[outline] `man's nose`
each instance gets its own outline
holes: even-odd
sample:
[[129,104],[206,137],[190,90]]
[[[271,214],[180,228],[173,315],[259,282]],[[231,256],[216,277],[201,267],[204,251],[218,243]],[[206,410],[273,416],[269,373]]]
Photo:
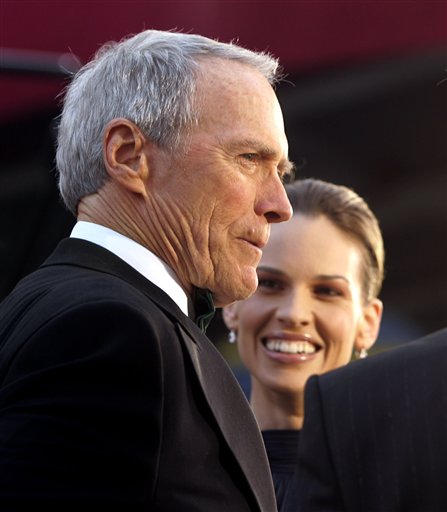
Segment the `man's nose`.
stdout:
[[276,176],[269,184],[266,188],[262,198],[258,201],[258,214],[264,215],[269,223],[278,223],[286,221],[290,219],[293,213],[293,211],[285,190],[284,186],[277,174]]

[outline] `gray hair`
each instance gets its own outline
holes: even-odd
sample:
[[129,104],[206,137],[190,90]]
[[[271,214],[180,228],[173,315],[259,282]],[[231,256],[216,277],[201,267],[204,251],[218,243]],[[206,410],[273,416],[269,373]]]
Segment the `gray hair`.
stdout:
[[264,52],[254,52],[232,43],[224,43],[198,35],[152,30],[148,30],[118,42],[107,43],[99,50],[93,59],[78,71],[67,88],[59,121],[56,160],[59,177],[59,189],[67,208],[75,215],[78,201],[84,196],[95,192],[109,179],[103,161],[102,139],[105,126],[112,120],[121,117],[134,122],[146,136],[163,148],[178,148],[185,130],[197,123],[200,114],[196,99],[196,82],[199,75],[199,63],[202,58],[218,58],[240,62],[257,69],[273,87],[280,79],[280,69],[277,59]]

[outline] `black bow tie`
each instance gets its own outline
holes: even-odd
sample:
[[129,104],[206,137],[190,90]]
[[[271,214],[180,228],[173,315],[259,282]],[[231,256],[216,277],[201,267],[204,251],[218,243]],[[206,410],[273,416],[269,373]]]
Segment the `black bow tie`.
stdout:
[[193,295],[194,306],[195,316],[195,322],[205,334],[206,330],[215,314],[215,308],[211,292],[207,290],[195,288]]

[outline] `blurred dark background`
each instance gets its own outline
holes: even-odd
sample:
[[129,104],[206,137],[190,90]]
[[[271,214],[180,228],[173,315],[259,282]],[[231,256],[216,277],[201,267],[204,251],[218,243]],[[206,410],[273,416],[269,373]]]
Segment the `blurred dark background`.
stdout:
[[[387,273],[381,298],[386,303],[378,349],[406,341],[447,325],[447,3],[443,1],[266,1],[81,1],[1,1],[0,6],[0,269],[0,298],[4,297],[21,276],[35,268],[70,230],[75,220],[63,209],[56,189],[54,167],[54,118],[59,114],[59,96],[76,66],[87,61],[102,43],[148,28],[173,29],[199,33],[226,41],[234,40],[251,49],[266,50],[279,57],[288,77],[277,89],[286,123],[291,159],[300,164],[299,177],[315,177],[351,186],[368,201],[380,220],[385,240]],[[223,343],[226,333],[218,314],[208,333],[234,365],[238,364],[234,350]]]

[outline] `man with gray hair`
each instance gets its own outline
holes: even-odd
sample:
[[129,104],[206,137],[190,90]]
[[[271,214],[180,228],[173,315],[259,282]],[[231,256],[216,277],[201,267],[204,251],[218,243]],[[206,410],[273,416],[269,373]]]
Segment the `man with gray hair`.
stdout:
[[291,168],[282,115],[273,87],[279,78],[277,61],[270,56],[196,35],[149,30],[104,47],[74,77],[65,95],[58,133],[57,163],[60,191],[66,205],[78,219],[74,229],[37,271],[22,280],[0,306],[0,508],[5,511],[38,510],[65,512],[82,510],[83,505],[109,511],[274,512],[275,500],[264,448],[254,417],[228,366],[203,332],[214,309],[251,295],[257,287],[256,267],[269,236],[270,223],[288,220],[292,212],[281,181]]

